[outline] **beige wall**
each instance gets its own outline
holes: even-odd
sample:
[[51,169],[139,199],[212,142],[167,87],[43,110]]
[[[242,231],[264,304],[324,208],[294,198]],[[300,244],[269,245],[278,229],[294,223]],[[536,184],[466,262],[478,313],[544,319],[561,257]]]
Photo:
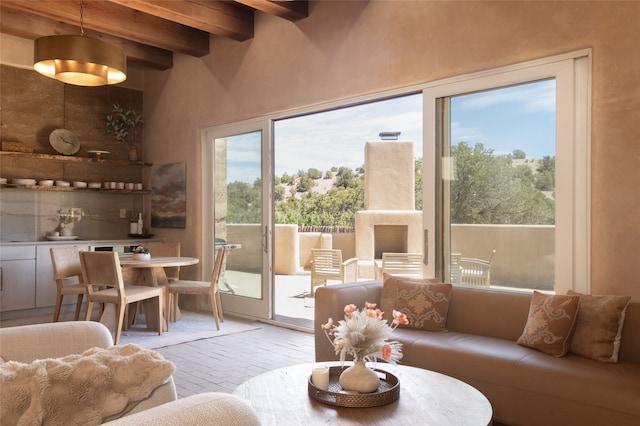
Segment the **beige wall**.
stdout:
[[640,236],[639,210],[640,162],[640,49],[636,48],[640,35],[640,2],[496,2],[376,1],[310,2],[310,18],[293,23],[257,13],[254,39],[241,42],[212,37],[210,56],[199,59],[176,55],[174,69],[164,72],[147,72],[145,82],[146,142],[152,145],[145,150],[156,164],[178,158],[188,162],[188,229],[182,240],[188,252],[194,251],[201,234],[197,218],[199,210],[200,127],[236,121],[270,113],[496,67],[589,47],[593,49],[593,66],[591,184],[592,253],[591,286],[593,293],[626,293],[640,300],[637,264]]

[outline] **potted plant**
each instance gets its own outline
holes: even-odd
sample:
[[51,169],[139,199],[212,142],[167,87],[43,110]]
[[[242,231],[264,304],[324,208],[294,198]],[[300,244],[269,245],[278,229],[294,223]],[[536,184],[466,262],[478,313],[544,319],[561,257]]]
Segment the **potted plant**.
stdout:
[[133,254],[133,259],[136,260],[148,260],[152,257],[151,256],[149,249],[145,247],[141,246],[137,246],[132,250]]
[[124,142],[129,144],[129,160],[134,161],[138,161],[138,154],[135,142],[138,127],[142,125],[143,121],[142,115],[132,110],[125,111],[118,103],[112,105],[113,109],[111,113],[106,115],[105,119],[106,123],[105,130],[105,134],[113,134],[116,140]]

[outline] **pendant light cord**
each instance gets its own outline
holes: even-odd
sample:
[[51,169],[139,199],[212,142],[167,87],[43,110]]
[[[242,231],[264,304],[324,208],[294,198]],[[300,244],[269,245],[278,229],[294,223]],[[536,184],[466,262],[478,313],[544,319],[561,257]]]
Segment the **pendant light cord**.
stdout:
[[83,0],[80,0],[80,24],[81,36],[83,36],[85,35],[84,31],[83,22]]

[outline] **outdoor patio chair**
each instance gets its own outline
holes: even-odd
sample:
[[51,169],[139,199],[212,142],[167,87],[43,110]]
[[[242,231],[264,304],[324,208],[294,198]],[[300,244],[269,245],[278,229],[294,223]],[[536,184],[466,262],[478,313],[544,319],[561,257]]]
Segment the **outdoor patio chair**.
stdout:
[[342,251],[339,249],[311,249],[312,260],[311,261],[311,280],[310,295],[313,296],[315,287],[321,285],[327,285],[327,280],[337,280],[343,283],[357,281],[358,273],[357,258],[351,258],[343,262],[342,257]]
[[389,253],[383,252],[381,263],[376,262],[376,278],[381,279],[384,273],[395,276],[412,277],[422,277],[422,253]]
[[459,285],[461,281],[461,275],[462,271],[461,262],[461,253],[450,253],[450,276],[451,284],[455,285]]
[[460,280],[460,285],[464,286],[481,287],[490,287],[490,274],[491,262],[496,250],[493,250],[489,260],[485,260],[474,258],[461,257],[460,262],[461,273]]

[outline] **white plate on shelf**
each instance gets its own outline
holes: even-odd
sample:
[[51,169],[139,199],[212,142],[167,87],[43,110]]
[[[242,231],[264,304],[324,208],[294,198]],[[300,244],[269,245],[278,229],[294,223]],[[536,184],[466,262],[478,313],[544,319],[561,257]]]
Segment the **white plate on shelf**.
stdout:
[[36,180],[34,179],[12,179],[11,182],[12,184],[21,185],[34,185],[36,184]]
[[109,155],[110,153],[109,151],[101,150],[90,150],[86,152],[89,154],[94,154],[96,158],[97,159],[101,159],[103,155]]
[[65,241],[74,240],[78,238],[78,236],[56,236],[50,235],[46,237],[48,238],[46,239],[53,241]]

